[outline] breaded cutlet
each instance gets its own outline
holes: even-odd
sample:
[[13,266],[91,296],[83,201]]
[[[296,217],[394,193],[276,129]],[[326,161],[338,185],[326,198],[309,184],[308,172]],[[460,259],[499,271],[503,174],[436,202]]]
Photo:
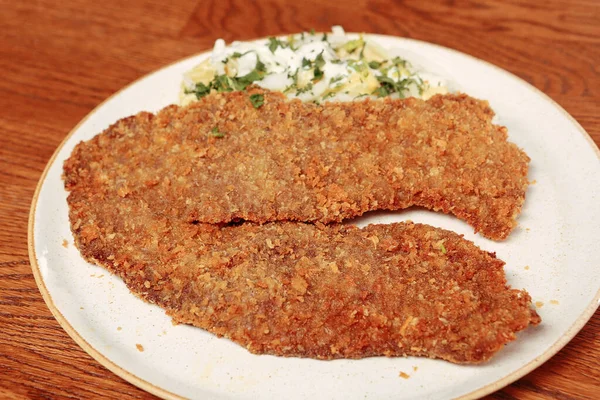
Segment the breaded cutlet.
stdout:
[[[90,141],[80,143],[65,164],[67,189],[77,185],[81,174],[90,174],[82,178],[94,179],[94,185],[114,187],[123,198],[130,196],[142,199],[153,209],[164,208],[167,203],[180,218],[189,222],[224,223],[241,220],[262,223],[270,221],[337,222],[357,216],[371,210],[397,210],[415,205],[452,214],[467,222],[486,237],[498,240],[505,239],[516,225],[516,218],[524,201],[527,185],[528,155],[507,140],[507,129],[492,123],[493,112],[487,103],[464,95],[438,95],[426,101],[415,98],[316,105],[287,100],[284,95],[253,88],[246,92],[211,94],[187,107],[169,106],[155,115],[144,112],[117,122]],[[264,96],[264,104],[256,109],[249,100],[251,94]]]
[[[323,359],[413,355],[444,359],[456,363],[479,363],[485,361],[516,337],[516,333],[540,322],[527,293],[507,286],[502,261],[454,233],[426,225],[407,223],[372,225],[362,229],[351,226],[279,222],[258,225],[250,223],[224,227],[208,224],[188,222],[166,203],[160,207],[132,194],[121,198],[120,188],[81,182],[69,187],[70,219],[76,245],[86,260],[104,267],[121,277],[132,292],[149,302],[159,305],[177,322],[194,325],[238,343],[254,353]],[[72,171],[67,169],[67,181]]]

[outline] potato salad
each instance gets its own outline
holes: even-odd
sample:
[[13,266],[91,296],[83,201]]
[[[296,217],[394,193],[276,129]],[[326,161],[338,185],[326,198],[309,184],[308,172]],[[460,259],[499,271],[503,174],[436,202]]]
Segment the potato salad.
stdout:
[[438,93],[447,93],[447,86],[443,79],[414,68],[408,60],[395,56],[369,39],[368,35],[347,35],[341,27],[337,26],[329,33],[304,32],[283,38],[270,37],[266,40],[251,42],[233,42],[228,47],[222,38],[216,41],[210,57],[184,74],[180,95],[180,104],[186,105],[203,97],[212,91],[220,92],[245,90],[247,86],[254,84],[266,89],[283,92],[289,97],[311,102],[340,101],[351,101],[356,99],[389,97],[402,98],[411,96],[426,99]]

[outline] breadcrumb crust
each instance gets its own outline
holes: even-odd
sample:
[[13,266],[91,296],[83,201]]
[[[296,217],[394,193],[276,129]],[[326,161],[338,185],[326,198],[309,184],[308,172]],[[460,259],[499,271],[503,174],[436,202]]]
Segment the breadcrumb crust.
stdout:
[[215,225],[188,223],[165,209],[151,209],[143,200],[132,197],[121,198],[115,191],[99,191],[95,188],[75,187],[69,196],[70,216],[76,245],[86,260],[104,267],[121,277],[133,293],[164,308],[176,322],[194,325],[239,343],[253,353],[325,359],[415,355],[442,359],[457,363],[479,363],[487,360],[526,327],[541,322],[527,293],[507,287],[502,261],[454,233],[425,225],[409,223],[374,225],[361,229],[351,226],[284,222],[220,227]]
[[[235,92],[210,95],[187,107],[169,106],[156,114],[142,113],[119,121],[91,140],[78,144],[65,166],[67,172],[66,189],[78,184],[80,173],[91,174],[97,185],[117,185],[118,195],[140,197],[153,208],[162,207],[166,201],[188,221],[223,223],[240,220],[262,223],[270,221],[339,222],[373,210],[399,210],[415,205],[452,214],[467,222],[486,237],[497,240],[505,239],[516,225],[527,187],[528,155],[507,140],[506,128],[492,124],[493,112],[487,103],[464,95],[438,95],[427,101],[413,98],[408,99],[316,105],[287,100],[283,95],[254,88],[248,92]],[[264,105],[256,110],[249,100],[249,94],[264,94]],[[128,179],[106,180],[102,171],[107,168]]]

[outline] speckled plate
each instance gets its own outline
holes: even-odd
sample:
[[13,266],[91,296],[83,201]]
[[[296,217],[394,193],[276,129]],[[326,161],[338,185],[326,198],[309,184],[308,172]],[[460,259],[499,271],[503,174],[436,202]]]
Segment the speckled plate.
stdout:
[[455,218],[421,210],[392,213],[374,213],[356,222],[362,225],[371,222],[389,222],[409,219],[456,231],[505,261],[508,280],[513,287],[528,289],[544,322],[539,327],[527,330],[483,366],[460,366],[442,361],[417,358],[378,358],[328,361],[253,355],[234,343],[189,326],[174,326],[161,309],[143,302],[129,292],[122,281],[101,268],[85,262],[74,246],[67,215],[66,193],[61,180],[62,164],[78,141],[88,140],[118,119],[144,110],[155,111],[176,101],[182,74],[207,56],[199,55],[166,67],[139,80],[116,94],[99,106],[77,125],[55,152],[43,174],[34,197],[29,222],[29,249],[34,275],[48,307],[71,337],[86,351],[107,368],[135,385],[164,398],[254,399],[259,398],[317,398],[340,399],[366,398],[423,399],[476,398],[497,390],[521,377],[554,355],[581,329],[597,308],[600,295],[600,273],[597,241],[600,236],[600,161],[598,149],[578,123],[548,97],[518,78],[496,67],[456,51],[417,41],[383,36],[373,36],[382,45],[406,50],[417,56],[424,67],[450,79],[455,87],[475,97],[489,100],[497,115],[497,122],[508,127],[510,140],[522,147],[531,157],[530,179],[535,182],[527,192],[527,199],[519,221],[520,225],[505,242],[493,242],[473,233],[471,228]]

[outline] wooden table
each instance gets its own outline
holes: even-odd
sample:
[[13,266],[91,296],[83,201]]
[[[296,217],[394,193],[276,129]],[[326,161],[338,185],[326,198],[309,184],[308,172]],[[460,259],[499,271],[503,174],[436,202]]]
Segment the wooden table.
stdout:
[[[234,0],[206,1],[110,0],[20,1],[0,0],[0,300],[0,398],[152,398],[102,367],[75,344],[52,317],[34,282],[27,251],[27,223],[31,198],[43,168],[59,143],[85,115],[111,94],[142,75],[181,58],[209,48],[219,36],[227,41],[310,30],[328,30],[333,24],[341,24],[349,31],[362,31],[410,37],[450,47],[488,61],[514,73],[548,94],[580,122],[596,143],[600,143],[600,3],[596,0],[556,0],[428,1],[354,0],[345,4],[320,0],[270,0],[254,3]],[[491,396],[498,399],[547,399],[600,398],[599,336],[600,332],[600,313],[596,313],[574,340],[552,359],[522,379]]]

